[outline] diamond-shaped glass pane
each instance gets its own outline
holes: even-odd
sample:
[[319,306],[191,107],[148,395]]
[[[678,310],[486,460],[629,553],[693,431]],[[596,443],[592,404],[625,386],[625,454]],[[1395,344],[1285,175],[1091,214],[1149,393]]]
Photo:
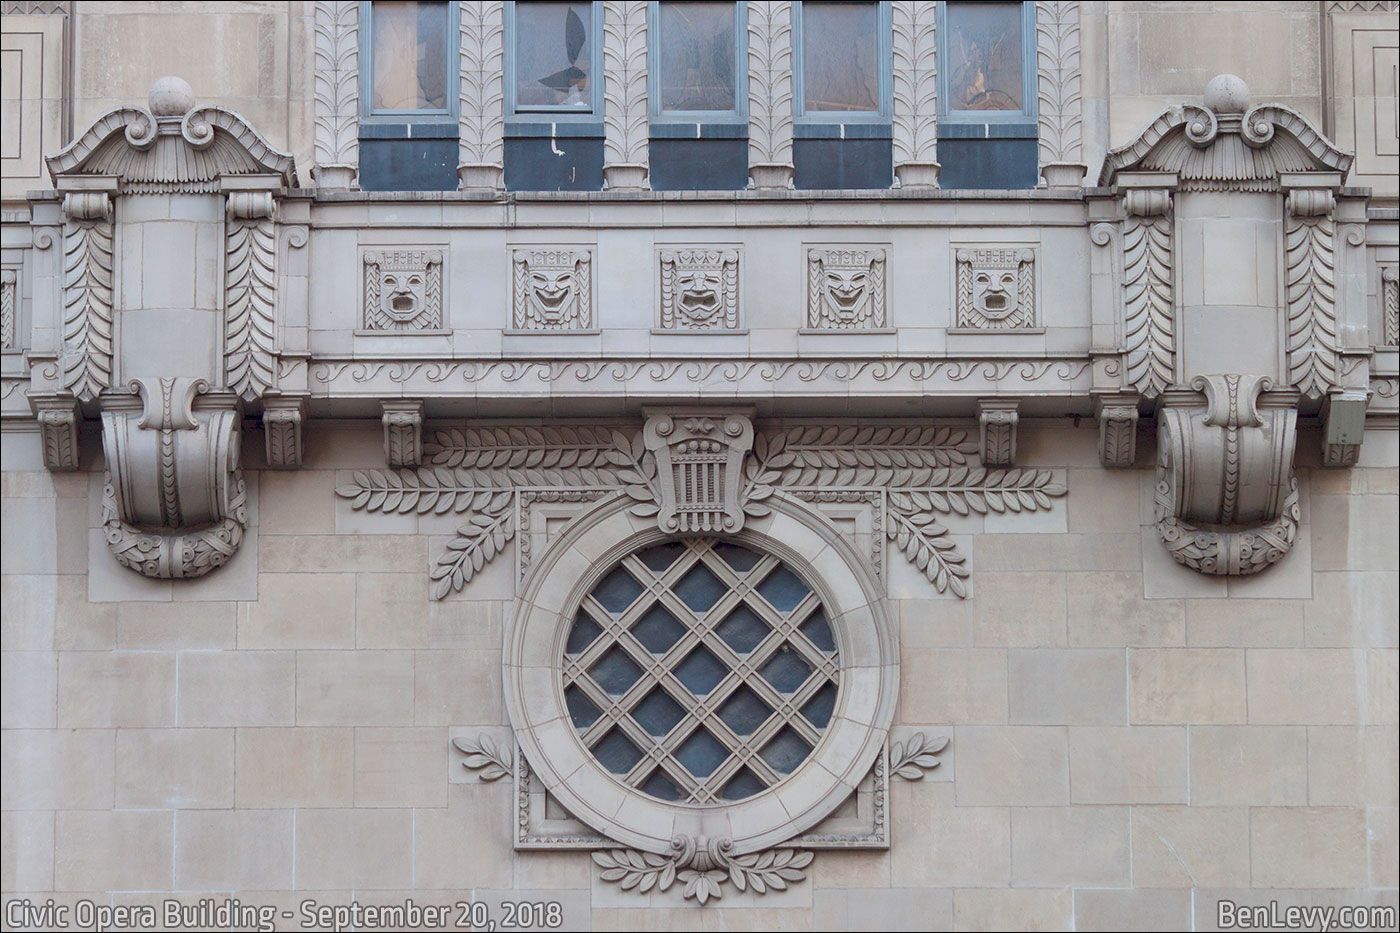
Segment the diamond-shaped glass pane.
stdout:
[[695,649],[675,668],[675,672],[685,687],[698,696],[707,695],[728,673],[728,668],[708,650],[702,646]]
[[681,799],[685,796],[675,784],[661,769],[656,769],[639,788],[654,797],[669,801],[676,801]]
[[695,564],[677,583],[672,589],[687,607],[698,614],[706,613],[723,596],[727,589],[726,585],[712,572],[702,564]]
[[747,767],[743,767],[725,784],[720,794],[722,799],[735,801],[744,799],[765,789],[763,782],[752,773]]
[[823,611],[819,607],[800,627],[800,631],[820,650],[827,653],[835,652],[835,643],[832,631]]
[[672,614],[659,604],[654,604],[630,630],[652,655],[662,655],[676,643],[685,634],[685,628]]
[[784,694],[789,694],[797,690],[813,670],[803,657],[786,642],[759,672],[775,689]]
[[620,648],[614,647],[608,651],[589,669],[589,673],[601,688],[611,695],[621,695],[636,682],[642,673],[642,669]]
[[718,710],[720,718],[738,735],[745,736],[752,734],[768,718],[772,711],[749,687],[743,686],[733,693]]
[[621,566],[609,573],[594,589],[592,595],[607,611],[615,615],[620,614],[628,608],[643,591],[643,587]]
[[626,774],[643,757],[642,753],[616,726],[606,734],[592,749],[595,756],[613,774]]
[[819,729],[825,728],[828,724],[834,710],[837,692],[835,684],[828,682],[809,699],[807,703],[803,705],[801,711],[811,724]]
[[775,770],[785,774],[791,772],[810,754],[812,747],[793,730],[789,727],[784,727],[760,753],[761,757]]
[[767,576],[757,588],[758,592],[777,610],[784,613],[792,612],[811,591],[798,577],[785,567],[780,566]]
[[714,553],[721,557],[730,567],[741,573],[747,572],[757,564],[760,558],[758,554],[743,547],[727,542],[717,542],[713,547]]
[[771,629],[748,605],[739,604],[715,630],[725,642],[738,653],[745,654],[750,652],[767,636]]
[[651,735],[658,737],[665,736],[684,716],[684,709],[672,698],[661,689],[657,687],[632,709],[631,714],[634,720]]
[[686,550],[685,546],[679,542],[667,542],[646,549],[638,553],[637,557],[645,566],[659,576],[675,562]]
[[602,633],[602,629],[585,613],[580,612],[570,630],[565,649],[566,654],[576,655],[582,652]]
[[577,686],[570,686],[565,691],[566,705],[575,728],[585,729],[598,719],[600,712],[596,706]]
[[698,729],[675,752],[676,759],[698,778],[708,777],[728,757],[729,751],[705,729]]

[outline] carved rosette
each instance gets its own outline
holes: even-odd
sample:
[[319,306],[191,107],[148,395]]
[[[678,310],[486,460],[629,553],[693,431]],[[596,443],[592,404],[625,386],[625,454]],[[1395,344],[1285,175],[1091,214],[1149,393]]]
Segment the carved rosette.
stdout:
[[107,470],[104,480],[103,527],[107,543],[119,563],[146,576],[167,579],[200,577],[226,563],[239,548],[247,523],[246,492],[240,464],[240,421],[235,398],[229,393],[210,393],[206,380],[185,378],[135,379],[128,386],[133,395],[106,400],[102,414],[104,451]]
[[1169,554],[1179,563],[1207,575],[1240,576],[1258,573],[1285,557],[1296,540],[1300,518],[1297,482],[1293,466],[1298,416],[1293,407],[1260,407],[1260,394],[1273,386],[1268,376],[1200,375],[1191,381],[1192,390],[1205,393],[1207,403],[1170,399],[1159,414],[1155,506],[1156,525]]
[[89,402],[110,385],[113,360],[113,256],[114,216],[112,199],[106,191],[76,191],[63,196],[63,348],[61,358],[63,385],[81,401]]
[[743,460],[753,444],[754,434],[750,411],[662,410],[648,412],[643,435],[646,449],[655,456],[660,510],[656,518],[662,530],[680,534],[736,532],[744,526],[744,508],[739,494],[743,484]]

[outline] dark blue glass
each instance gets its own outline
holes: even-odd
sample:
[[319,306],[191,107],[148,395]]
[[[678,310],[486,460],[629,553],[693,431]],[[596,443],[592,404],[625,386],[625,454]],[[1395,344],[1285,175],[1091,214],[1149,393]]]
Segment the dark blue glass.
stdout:
[[771,714],[771,710],[748,686],[742,686],[717,710],[720,717],[737,735],[746,736],[754,733]]
[[659,767],[648,778],[644,783],[640,785],[640,789],[651,796],[670,801],[680,800],[684,796],[674,783]]
[[641,669],[620,647],[613,647],[602,656],[588,671],[599,686],[612,695],[621,695],[636,682],[642,673]]
[[741,604],[721,622],[716,631],[725,642],[738,653],[745,654],[750,652],[767,636],[771,629],[748,605]]
[[759,672],[775,689],[784,694],[790,694],[797,690],[813,670],[797,651],[785,643]]
[[789,727],[784,727],[759,754],[774,769],[785,774],[794,770],[811,753],[811,746]]
[[706,730],[698,729],[676,751],[675,758],[695,776],[701,778],[708,776],[729,756],[728,750]]
[[632,710],[631,714],[634,720],[651,735],[663,738],[684,716],[684,710],[678,703],[660,688],[656,688]]
[[576,655],[582,652],[602,633],[602,629],[588,616],[584,613],[580,612],[571,628],[566,645],[566,653],[570,655]]
[[650,609],[632,626],[631,631],[649,652],[655,655],[662,655],[676,643],[685,633],[685,628],[676,618],[658,603]]
[[565,691],[566,704],[572,722],[577,729],[585,729],[598,719],[600,712],[579,687],[570,685]]
[[668,542],[644,550],[637,555],[639,560],[649,569],[659,576],[675,562],[686,550],[685,546],[678,542]]
[[800,630],[817,648],[826,653],[830,653],[835,651],[834,637],[830,626],[822,610],[818,609],[800,626]]
[[826,728],[833,713],[836,700],[837,692],[835,685],[828,682],[804,704],[801,711],[811,724],[820,729]]
[[698,614],[702,614],[709,610],[727,591],[727,586],[702,564],[698,564],[689,570],[673,588],[674,592],[688,608]]
[[698,696],[706,696],[729,673],[728,668],[708,650],[702,646],[695,649],[675,668],[675,673],[688,690]]
[[593,746],[592,751],[600,762],[612,773],[622,775],[628,773],[643,756],[641,751],[616,727],[607,733],[603,739]]
[[765,785],[746,767],[739,770],[725,785],[720,795],[724,800],[741,800],[753,795],[765,789]]
[[622,567],[618,567],[608,574],[594,589],[592,595],[609,612],[615,615],[620,614],[628,608],[643,591],[643,587]]
[[791,612],[809,594],[809,589],[798,577],[785,567],[779,566],[757,587],[758,592],[777,610],[784,613]]
[[714,544],[712,550],[726,562],[730,567],[741,573],[751,570],[759,561],[759,555],[752,551],[732,543],[720,541]]

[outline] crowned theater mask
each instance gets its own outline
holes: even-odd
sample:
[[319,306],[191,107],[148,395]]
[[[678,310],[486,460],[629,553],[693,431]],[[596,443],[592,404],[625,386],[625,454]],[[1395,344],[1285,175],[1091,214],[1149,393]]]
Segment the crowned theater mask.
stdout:
[[881,249],[843,249],[839,250],[810,250],[809,255],[809,304],[808,327],[820,329],[867,329],[885,327],[884,278],[885,251]]
[[957,250],[957,326],[961,328],[988,329],[1023,329],[1035,326],[1034,302],[1033,253],[1030,249],[996,248],[975,249],[965,248]]
[[514,251],[513,327],[519,330],[570,330],[585,329],[592,326],[592,304],[589,283],[590,255],[584,250],[521,250]]
[[710,330],[733,329],[738,326],[738,251],[734,249],[680,249],[661,251],[660,256],[660,328],[671,330]]
[[439,250],[368,251],[364,256],[365,293],[363,326],[365,330],[400,332],[407,331],[438,330],[442,328],[442,270],[443,253]]

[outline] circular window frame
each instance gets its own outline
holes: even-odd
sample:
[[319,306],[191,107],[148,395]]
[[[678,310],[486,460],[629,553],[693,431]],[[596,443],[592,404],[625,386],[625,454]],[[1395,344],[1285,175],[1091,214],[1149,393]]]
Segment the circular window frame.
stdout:
[[629,553],[677,537],[660,529],[654,519],[631,515],[632,500],[620,496],[599,504],[574,520],[533,562],[516,603],[503,656],[506,707],[523,755],[547,790],[574,816],[618,844],[665,855],[676,836],[730,838],[734,855],[763,850],[791,839],[821,821],[854,792],[884,746],[893,717],[898,689],[898,646],[880,587],[867,562],[827,519],[781,496],[770,500],[771,514],[748,519],[742,531],[715,536],[774,555],[799,575],[821,599],[839,651],[840,688],[829,726],[808,757],[784,781],[741,801],[702,805],[667,802],[625,786],[603,767],[578,736],[565,703],[561,673],[565,644],[578,606],[599,580]]

